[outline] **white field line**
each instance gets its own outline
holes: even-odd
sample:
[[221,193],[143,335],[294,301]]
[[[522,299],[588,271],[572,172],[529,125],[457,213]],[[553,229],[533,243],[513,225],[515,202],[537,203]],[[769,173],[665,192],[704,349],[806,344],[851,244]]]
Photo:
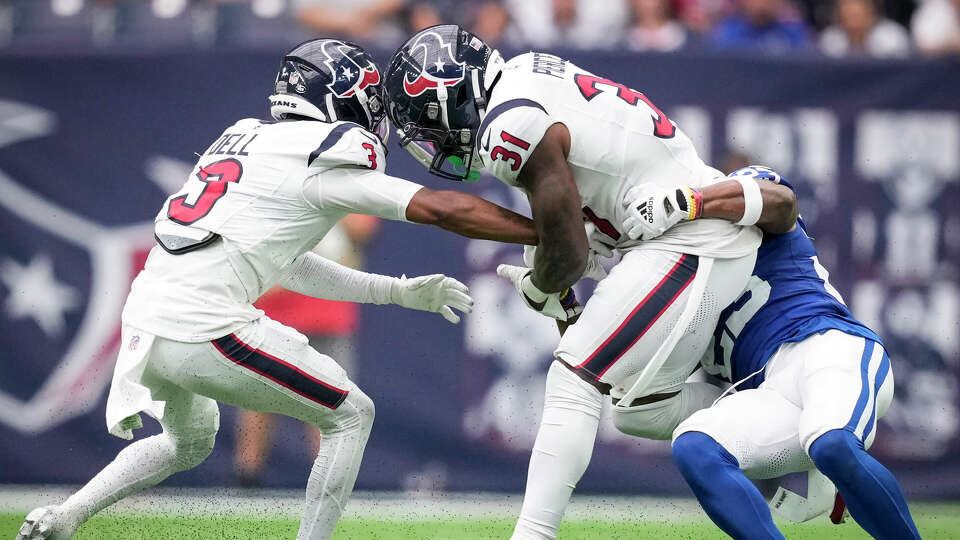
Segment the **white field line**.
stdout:
[[[107,510],[106,514],[128,514],[225,517],[234,516],[257,516],[265,518],[298,518],[301,512],[303,492],[298,490],[264,490],[173,488],[161,487],[124,499]],[[516,519],[522,500],[520,495],[487,493],[356,492],[346,508],[344,519],[374,519],[396,521],[451,519]],[[575,496],[565,515],[566,520],[596,520],[618,522],[687,522],[707,519],[694,499],[615,496]],[[62,502],[75,490],[74,486],[40,486],[0,485],[0,512],[26,512],[35,507]]]

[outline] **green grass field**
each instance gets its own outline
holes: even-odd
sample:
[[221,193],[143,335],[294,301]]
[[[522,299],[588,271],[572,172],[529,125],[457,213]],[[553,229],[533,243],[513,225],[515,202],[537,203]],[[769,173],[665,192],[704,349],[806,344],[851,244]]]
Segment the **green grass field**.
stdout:
[[[82,527],[75,538],[79,540],[192,539],[291,539],[296,535],[297,521],[287,519],[168,517],[123,515],[97,516]],[[402,521],[398,520],[344,519],[333,537],[338,540],[477,540],[508,538],[513,526],[512,520],[428,520]],[[653,538],[658,540],[675,539],[705,540],[727,538],[708,522],[694,520],[688,523],[569,521],[561,528],[560,539],[576,540],[629,539]],[[914,504],[913,510],[923,537],[928,540],[960,539],[960,504]],[[821,517],[812,523],[800,525],[780,525],[786,537],[792,540],[865,539],[870,537],[852,522],[835,527]],[[0,514],[0,538],[13,538],[22,519],[22,514]]]

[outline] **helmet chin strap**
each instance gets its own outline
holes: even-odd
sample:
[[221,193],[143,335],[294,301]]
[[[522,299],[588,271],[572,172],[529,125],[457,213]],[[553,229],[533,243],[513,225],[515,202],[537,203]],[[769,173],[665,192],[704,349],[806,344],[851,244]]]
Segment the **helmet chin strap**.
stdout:
[[436,88],[436,93],[440,109],[440,119],[443,125],[448,129],[450,128],[447,116],[447,108],[448,94],[446,86],[441,83]]
[[355,92],[355,96],[360,104],[363,111],[367,119],[367,125],[370,126],[370,131],[374,130],[376,126],[373,125],[373,118],[369,109],[367,91],[366,89]]
[[483,83],[483,87],[486,92],[489,92],[498,76],[502,71],[505,62],[498,50],[494,49],[491,53],[484,71]]
[[483,86],[483,92],[481,92],[479,76],[477,78],[477,71],[475,68],[472,78],[474,96],[482,96],[482,99],[478,99],[478,113],[481,120],[485,117],[489,94],[492,87],[497,78],[502,71],[505,61],[497,49],[493,49],[485,67],[482,84]]

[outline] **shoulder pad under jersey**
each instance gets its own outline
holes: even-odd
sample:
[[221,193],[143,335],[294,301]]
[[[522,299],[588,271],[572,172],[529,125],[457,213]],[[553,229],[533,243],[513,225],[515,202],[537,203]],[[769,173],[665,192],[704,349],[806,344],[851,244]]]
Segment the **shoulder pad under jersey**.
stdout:
[[535,100],[527,98],[513,98],[502,101],[494,101],[485,116],[478,131],[478,153],[483,161],[486,170],[508,185],[516,187],[518,175],[549,127],[554,123],[545,107]]
[[357,124],[349,122],[336,122],[307,157],[307,165],[311,167],[324,168],[329,168],[341,166],[351,166],[379,170],[385,170],[385,150],[379,138]]

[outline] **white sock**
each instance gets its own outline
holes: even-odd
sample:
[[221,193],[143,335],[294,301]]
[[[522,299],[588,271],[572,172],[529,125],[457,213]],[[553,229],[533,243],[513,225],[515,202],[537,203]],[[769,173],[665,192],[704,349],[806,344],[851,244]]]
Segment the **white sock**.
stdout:
[[166,402],[164,417],[161,421],[164,431],[159,434],[136,441],[120,451],[117,457],[84,486],[58,507],[57,512],[60,516],[56,526],[57,534],[52,538],[69,538],[75,529],[96,513],[123,498],[157,484],[172,474],[192,468],[203,462],[213,449],[219,425],[219,413],[216,401],[187,392],[179,391]]
[[297,538],[301,540],[325,540],[331,537],[344,508],[352,492],[374,417],[373,401],[355,387],[337,411],[353,413],[338,422],[337,429],[332,431],[324,430],[319,452],[313,466],[307,483],[305,508]]
[[599,421],[603,396],[599,391],[555,360],[548,371],[543,414],[532,453],[521,514],[512,536],[513,540],[542,539],[554,539],[573,490],[590,461]]
[[165,432],[135,442],[123,449],[112,462],[103,469],[82,488],[59,506],[58,511],[63,517],[57,527],[58,537],[69,538],[80,525],[96,513],[124,497],[156,484],[175,472],[176,449],[172,440]]

